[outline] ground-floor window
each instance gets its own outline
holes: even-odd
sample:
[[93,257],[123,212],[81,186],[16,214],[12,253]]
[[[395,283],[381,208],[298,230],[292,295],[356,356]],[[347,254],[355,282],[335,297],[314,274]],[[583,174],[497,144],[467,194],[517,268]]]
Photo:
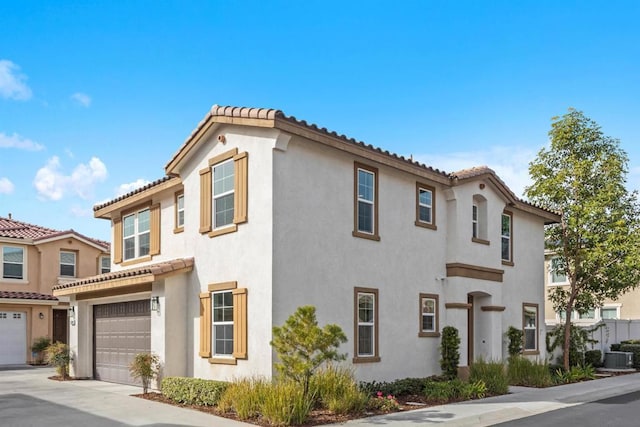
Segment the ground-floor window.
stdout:
[[369,288],[355,288],[354,295],[355,326],[354,330],[355,340],[355,353],[354,362],[372,362],[379,361],[378,348],[378,290]]
[[538,304],[523,303],[523,330],[524,338],[523,347],[524,353],[538,353]]

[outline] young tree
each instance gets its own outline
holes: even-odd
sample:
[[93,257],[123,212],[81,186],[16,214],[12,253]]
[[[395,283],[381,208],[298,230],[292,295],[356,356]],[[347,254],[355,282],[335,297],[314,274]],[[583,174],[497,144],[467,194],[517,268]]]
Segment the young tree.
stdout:
[[629,159],[617,140],[604,135],[599,125],[585,116],[582,112],[571,109],[561,118],[554,118],[549,132],[551,143],[550,148],[543,148],[530,164],[529,171],[534,183],[525,190],[530,201],[561,214],[561,222],[546,227],[546,247],[553,253],[556,260],[553,266],[557,273],[567,275],[568,287],[555,287],[549,295],[556,311],[565,310],[563,350],[563,363],[565,368],[569,369],[570,322],[572,310],[584,313],[591,308],[601,305],[606,298],[614,299],[623,293],[638,285],[640,278],[640,218],[636,191],[630,192],[625,187]]
[[338,346],[348,340],[340,327],[334,324],[325,325],[323,329],[319,327],[316,319],[315,306],[302,306],[297,309],[295,313],[290,316],[282,327],[273,327],[273,339],[271,344],[276,351],[281,362],[275,364],[276,369],[283,375],[297,382],[303,386],[304,396],[308,394],[309,381],[314,371],[325,362],[345,360],[346,355],[338,353]]

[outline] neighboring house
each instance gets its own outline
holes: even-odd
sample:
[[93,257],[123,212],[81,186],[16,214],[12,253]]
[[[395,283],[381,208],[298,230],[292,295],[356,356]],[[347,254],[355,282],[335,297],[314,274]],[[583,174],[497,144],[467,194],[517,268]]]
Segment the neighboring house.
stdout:
[[320,324],[337,323],[346,333],[349,342],[341,347],[360,380],[386,380],[405,377],[421,377],[439,373],[440,332],[446,324],[457,327],[461,337],[461,367],[480,357],[490,360],[502,359],[506,354],[505,332],[510,325],[527,329],[525,354],[544,358],[543,306],[544,224],[559,221],[559,216],[518,199],[490,168],[481,167],[450,174],[287,116],[278,110],[214,106],[165,167],[166,177],[112,201],[94,207],[95,217],[111,221],[113,232],[113,272],[55,287],[54,295],[70,297],[78,323],[70,329],[74,375],[119,382],[131,382],[126,365],[136,352],[152,351],[162,359],[163,374],[227,380],[244,376],[273,376],[272,326],[282,324],[300,305],[315,305]]
[[[594,324],[604,319],[620,319],[629,320],[640,319],[640,289],[638,288],[623,294],[616,300],[606,299],[602,306],[592,308],[586,313],[581,314],[575,311],[571,314],[571,320],[577,324],[587,325]],[[557,272],[556,265],[558,258],[548,251],[545,254],[545,279],[544,277],[546,299],[545,304],[545,323],[549,325],[554,325],[566,319],[564,310],[559,312],[555,311],[551,302],[549,296],[553,289],[559,286],[568,288],[569,284],[566,275]]]
[[0,365],[15,364],[23,364],[34,360],[30,349],[34,340],[41,337],[47,337],[54,341],[67,342],[68,332],[68,298],[57,298],[52,295],[52,286],[99,273],[110,267],[109,246],[107,242],[86,237],[72,230],[59,231],[14,220],[9,213],[8,217],[0,217],[0,255],[2,259],[0,266],[0,338]]

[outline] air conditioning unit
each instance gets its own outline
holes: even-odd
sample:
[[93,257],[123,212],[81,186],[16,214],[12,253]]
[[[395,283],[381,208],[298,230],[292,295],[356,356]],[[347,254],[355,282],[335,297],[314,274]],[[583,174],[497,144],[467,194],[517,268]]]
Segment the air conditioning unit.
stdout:
[[633,353],[627,352],[614,351],[612,352],[605,352],[604,363],[604,367],[608,369],[633,369]]

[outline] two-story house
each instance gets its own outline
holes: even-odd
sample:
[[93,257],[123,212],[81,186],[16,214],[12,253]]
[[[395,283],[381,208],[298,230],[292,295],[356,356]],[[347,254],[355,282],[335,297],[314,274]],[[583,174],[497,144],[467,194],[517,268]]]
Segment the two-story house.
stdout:
[[[578,325],[592,325],[602,320],[613,319],[635,320],[640,319],[640,287],[629,291],[621,295],[616,299],[606,299],[602,305],[603,306],[593,307],[585,313],[579,313],[575,310],[571,315],[571,321]],[[544,279],[546,300],[545,301],[545,323],[549,325],[554,325],[566,319],[564,311],[555,311],[549,296],[556,287],[568,288],[569,284],[566,275],[559,271],[555,266],[559,259],[551,252],[547,251],[545,255],[545,275]]]
[[167,164],[165,177],[129,194],[95,207],[95,217],[111,221],[113,264],[111,273],[56,286],[54,295],[69,297],[77,320],[70,330],[74,375],[131,383],[126,365],[136,352],[151,351],[160,356],[164,374],[225,380],[252,375],[272,376],[275,356],[270,345],[273,325],[281,325],[300,305],[315,305],[320,324],[338,323],[349,339],[342,349],[360,380],[383,380],[439,374],[440,333],[444,325],[456,326],[461,336],[461,366],[466,366],[476,358],[501,359],[506,355],[505,331],[510,325],[525,329],[525,354],[544,357],[543,306],[544,224],[558,221],[559,216],[518,199],[491,169],[479,167],[450,174],[285,115],[279,110],[214,106]]
[[9,213],[8,217],[0,217],[0,252],[2,259],[0,266],[0,337],[2,337],[0,348],[0,365],[15,364],[23,364],[32,361],[31,345],[36,338],[46,337],[54,341],[67,342],[68,326],[68,298],[57,298],[52,295],[52,286],[69,282],[81,277],[107,272],[110,267],[109,243],[87,237],[72,230],[59,231],[14,220]]

